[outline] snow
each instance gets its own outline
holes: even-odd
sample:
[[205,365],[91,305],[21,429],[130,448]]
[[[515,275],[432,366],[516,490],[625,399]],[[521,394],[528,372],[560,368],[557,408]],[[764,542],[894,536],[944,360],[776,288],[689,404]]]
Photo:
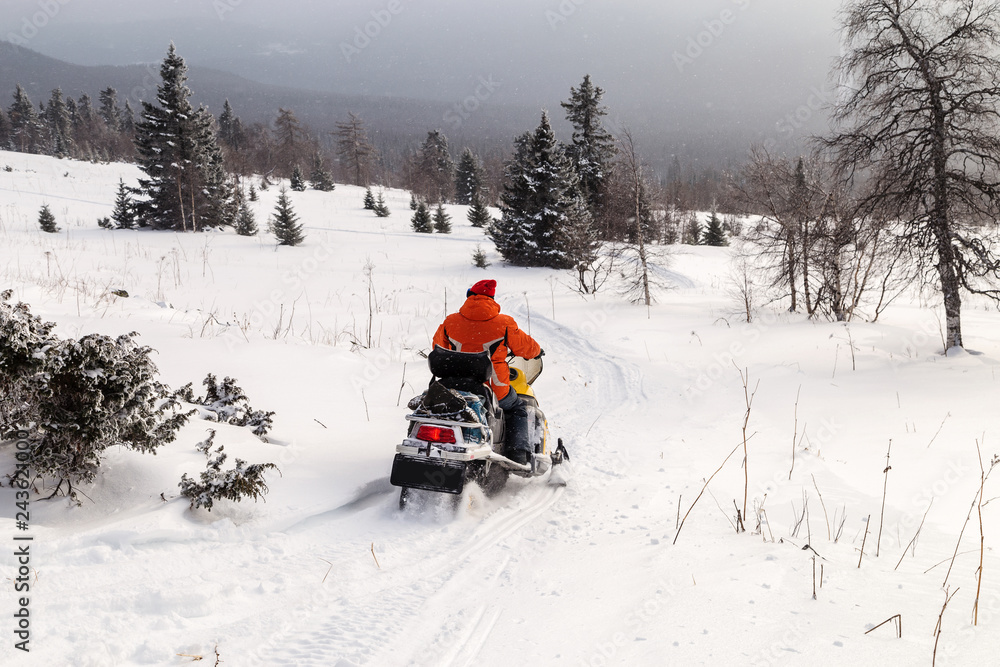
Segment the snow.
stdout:
[[[15,665],[184,665],[197,656],[231,665],[618,665],[929,664],[946,573],[980,482],[977,441],[986,465],[997,450],[998,313],[973,299],[966,303],[964,330],[968,350],[942,354],[939,310],[933,297],[915,295],[890,307],[878,323],[829,324],[761,305],[752,324],[743,322],[730,290],[728,249],[676,246],[659,274],[672,286],[649,311],[609,291],[586,299],[574,291],[570,273],[504,266],[459,206],[445,206],[455,223],[451,236],[410,232],[409,192],[387,189],[388,219],[362,210],[363,187],[288,194],[307,234],[302,247],[276,247],[273,236],[102,230],[96,220],[111,213],[120,177],[131,186],[141,174],[133,165],[100,165],[0,152],[0,282],[64,335],[140,333],[169,385],[199,384],[207,373],[235,377],[255,408],[277,412],[266,443],[236,426],[196,419],[154,456],[110,450],[95,484],[81,488],[80,504],[31,496],[31,654],[14,649],[14,491],[0,487],[1,588],[0,663]],[[554,435],[565,439],[575,474],[566,488],[515,479],[492,501],[473,491],[455,512],[443,497],[401,514],[388,475],[395,446],[404,436],[406,403],[429,379],[421,356],[441,318],[461,305],[467,286],[486,276],[498,279],[498,300],[546,349],[546,373],[534,384]],[[948,582],[951,593],[937,655],[938,664],[991,664],[1000,623],[1000,519],[994,504],[983,507],[985,554],[978,628],[971,625],[980,552],[977,513],[966,526]],[[177,487],[183,473],[197,479],[206,459],[196,448],[211,427],[232,461],[275,462],[265,503],[219,501],[212,512],[189,510]],[[754,397],[747,428],[747,532],[737,535],[732,525],[744,497],[743,431],[746,403],[741,370]],[[37,228],[37,209],[49,203],[63,232],[43,235]],[[252,205],[259,222],[271,215],[279,188],[270,187]],[[486,272],[471,266],[477,243],[493,264]],[[685,516],[707,480],[735,449],[692,510]],[[864,633],[900,613],[902,639],[890,623]],[[0,464],[9,469],[14,449],[0,448]],[[902,555],[926,515],[915,550]],[[983,497],[999,494],[992,478]]]

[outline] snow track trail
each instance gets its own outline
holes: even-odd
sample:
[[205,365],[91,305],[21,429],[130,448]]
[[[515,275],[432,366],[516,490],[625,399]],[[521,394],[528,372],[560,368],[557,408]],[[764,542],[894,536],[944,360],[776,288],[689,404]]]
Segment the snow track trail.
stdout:
[[[628,458],[620,443],[599,444],[603,428],[597,421],[619,422],[619,413],[632,414],[646,401],[640,371],[603,352],[577,332],[536,316],[533,320],[534,333],[547,349],[547,387],[539,387],[539,397],[549,419],[552,437],[564,437],[574,465],[574,478],[568,487],[547,486],[543,480],[525,481],[514,477],[501,495],[489,500],[475,490],[462,499],[463,506],[453,511],[448,497],[426,493],[422,502],[402,512],[395,510],[395,494],[387,492],[381,481],[368,484],[352,502],[298,521],[287,532],[305,541],[299,551],[303,560],[323,559],[332,565],[327,583],[307,592],[293,620],[258,644],[262,647],[249,656],[253,664],[284,665],[376,665],[455,665],[486,664],[504,652],[488,651],[491,642],[518,642],[524,633],[524,597],[539,594],[533,585],[519,591],[523,581],[534,579],[539,565],[564,556],[559,545],[573,540],[596,506],[608,504],[598,490],[624,480],[623,462]],[[368,529],[352,538],[335,530],[338,523],[358,524],[363,517]],[[367,551],[377,548],[380,564],[376,567]],[[576,490],[577,480],[592,491],[582,493]],[[565,386],[571,382],[583,389],[578,392]]]

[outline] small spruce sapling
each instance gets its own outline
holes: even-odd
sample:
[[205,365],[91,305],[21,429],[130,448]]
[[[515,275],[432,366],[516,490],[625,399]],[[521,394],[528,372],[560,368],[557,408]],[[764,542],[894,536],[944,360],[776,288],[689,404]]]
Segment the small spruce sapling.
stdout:
[[477,244],[476,249],[473,255],[473,259],[474,265],[478,268],[485,269],[490,265],[484,252],[479,244]]
[[47,204],[44,204],[40,210],[38,220],[39,225],[42,231],[48,233],[56,233],[60,231],[59,227],[57,226],[55,218]]
[[383,218],[390,216],[390,211],[385,201],[384,195],[382,191],[380,191],[373,209],[377,217]]
[[295,165],[290,181],[290,188],[294,191],[301,192],[306,189],[306,184],[304,176],[301,169],[298,165]]
[[305,238],[302,226],[293,210],[286,191],[283,187],[280,192],[272,219],[271,227],[280,245],[294,246],[300,244]]
[[245,236],[253,236],[257,234],[258,230],[255,218],[253,212],[245,202],[241,201],[239,205],[236,221],[235,230],[238,235]]
[[371,187],[367,187],[365,193],[363,203],[363,209],[375,211],[376,202],[375,198],[372,192]]
[[444,209],[442,203],[439,203],[434,215],[434,230],[438,233],[448,234],[452,231],[450,215],[447,214]]
[[411,192],[411,196],[409,204],[410,209],[416,211],[418,207],[418,202],[417,198],[415,194]]
[[111,216],[117,229],[132,229],[135,224],[135,214],[134,203],[130,195],[129,190],[122,179],[120,179],[116,197],[115,207]]
[[488,210],[485,200],[480,191],[476,191],[472,196],[471,206],[467,214],[467,219],[473,227],[481,228],[485,228],[489,226],[493,219]]
[[253,183],[251,183],[249,188],[248,197],[249,201],[253,202],[257,202],[259,198],[257,190]]
[[431,233],[433,230],[431,215],[425,203],[420,200],[418,207],[411,220],[411,227],[415,232],[422,233]]

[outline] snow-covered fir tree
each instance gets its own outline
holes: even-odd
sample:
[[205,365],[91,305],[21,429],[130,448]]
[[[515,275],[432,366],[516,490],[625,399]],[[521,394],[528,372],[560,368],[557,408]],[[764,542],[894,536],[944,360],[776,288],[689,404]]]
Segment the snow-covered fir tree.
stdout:
[[255,184],[251,182],[248,193],[248,200],[251,202],[257,202],[259,198],[257,190]]
[[411,193],[409,205],[410,209],[415,211],[418,207],[418,200],[415,193]]
[[236,219],[235,230],[238,235],[245,236],[253,236],[258,233],[258,229],[253,211],[251,210],[246,202],[241,200],[239,204],[238,211]]
[[435,211],[433,218],[434,222],[433,224],[435,232],[440,233],[449,234],[452,230],[450,215],[446,213],[443,204],[439,202]]
[[603,201],[605,180],[616,151],[614,137],[603,128],[602,119],[607,113],[607,109],[601,103],[604,92],[601,88],[593,85],[587,74],[578,88],[571,88],[570,100],[560,103],[566,111],[567,118],[572,124],[574,129],[568,153],[580,180],[580,186],[593,213],[599,211]]
[[367,187],[365,193],[363,203],[363,208],[366,210],[374,210],[376,203],[374,195],[372,191],[371,187]]
[[335,187],[332,174],[326,168],[321,154],[317,151],[314,155],[312,168],[309,179],[312,187],[317,190],[327,192],[333,191]]
[[420,201],[416,210],[411,220],[411,227],[413,231],[420,233],[430,233],[433,231],[432,218],[429,210],[425,202]]
[[556,141],[547,114],[543,113],[540,124],[533,134],[524,135],[517,140],[514,159],[507,164],[505,189],[502,198],[502,218],[490,227],[489,234],[506,261],[515,265],[560,268],[574,268],[581,259],[576,254],[579,248],[568,240],[571,235],[576,238],[583,234],[582,227],[593,224],[590,216],[581,217],[577,203],[581,194],[578,177],[562,148]]
[[108,130],[116,133],[121,130],[122,118],[121,119],[122,111],[118,105],[117,90],[112,87],[108,87],[100,92],[99,97],[100,107],[98,112]]
[[124,183],[123,179],[120,179],[116,197],[115,207],[111,216],[115,228],[122,229],[132,229],[135,225],[135,219],[134,204],[129,189]]
[[299,192],[305,191],[306,187],[306,183],[301,169],[297,163],[293,169],[290,181],[290,189]]
[[157,89],[156,104],[143,101],[142,120],[137,124],[135,143],[139,158],[139,166],[147,176],[139,181],[139,191],[145,198],[136,202],[137,216],[141,224],[157,229],[192,230],[231,224],[232,220],[226,218],[234,193],[224,171],[222,154],[215,140],[212,117],[204,107],[194,109],[189,100],[191,92],[186,85],[186,66],[172,44],[160,68],[161,82]]
[[486,228],[494,221],[487,207],[486,201],[481,192],[477,192],[472,196],[471,205],[467,214],[467,218],[472,226],[480,228]]
[[49,148],[47,152],[56,157],[67,157],[73,153],[73,122],[63,96],[61,89],[57,88],[52,92],[44,113],[44,119],[49,135]]
[[376,216],[382,218],[387,217],[391,214],[384,197],[384,193],[380,190],[375,203],[373,210]]
[[10,127],[10,145],[13,150],[28,153],[37,153],[42,151],[44,147],[44,127],[33,104],[21,85],[17,84],[16,89],[13,95],[14,101],[8,109],[8,119]]
[[532,205],[531,200],[534,187],[530,173],[534,158],[533,149],[534,139],[532,133],[527,132],[514,139],[514,154],[504,167],[504,189],[501,195],[501,217],[492,221],[486,229],[486,234],[494,243],[498,251],[507,262],[518,265],[530,265],[535,254],[533,247],[533,221],[528,212]]
[[54,215],[47,204],[44,204],[40,210],[38,220],[39,226],[43,232],[50,233],[56,233],[60,231],[57,225]]
[[464,205],[471,205],[473,197],[481,191],[484,179],[483,168],[479,160],[469,148],[465,148],[455,170],[455,202]]
[[13,439],[15,432],[26,428],[37,420],[36,408],[47,388],[43,382],[47,351],[55,348],[59,340],[52,332],[55,326],[53,322],[46,322],[31,313],[28,305],[22,302],[11,304],[12,291],[0,291],[0,440]]
[[702,244],[709,246],[723,246],[727,245],[727,240],[722,221],[716,210],[712,209],[702,239]]
[[449,150],[447,137],[439,130],[429,131],[426,139],[421,145],[418,156],[419,160],[418,169],[421,176],[421,185],[424,196],[434,201],[447,201],[451,199],[454,183],[454,163]]
[[292,208],[286,188],[281,188],[272,219],[271,227],[279,245],[295,246],[301,243],[305,238],[302,226]]

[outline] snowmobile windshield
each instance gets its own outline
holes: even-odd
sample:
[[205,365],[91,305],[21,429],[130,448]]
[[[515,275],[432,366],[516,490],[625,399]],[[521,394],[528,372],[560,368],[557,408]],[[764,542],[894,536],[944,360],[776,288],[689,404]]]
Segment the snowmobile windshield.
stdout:
[[524,374],[527,384],[531,385],[540,375],[543,369],[543,363],[541,358],[529,359],[525,359],[521,357],[513,356],[509,362],[509,366],[516,369]]

